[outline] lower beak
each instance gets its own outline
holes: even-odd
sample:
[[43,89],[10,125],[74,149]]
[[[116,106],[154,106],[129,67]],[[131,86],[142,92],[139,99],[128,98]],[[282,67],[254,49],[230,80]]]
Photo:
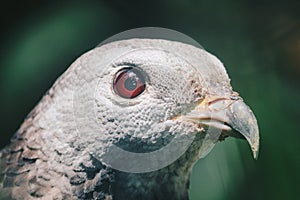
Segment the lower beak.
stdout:
[[230,136],[238,138],[242,138],[247,140],[252,150],[254,158],[257,159],[258,155],[259,147],[259,132],[257,122],[255,117],[253,113],[249,107],[239,98],[234,100],[225,98],[217,98],[209,102],[206,98],[198,104],[195,109],[185,115],[184,118],[197,123],[202,127],[207,129],[211,127],[220,131],[218,140],[222,140],[227,137]]

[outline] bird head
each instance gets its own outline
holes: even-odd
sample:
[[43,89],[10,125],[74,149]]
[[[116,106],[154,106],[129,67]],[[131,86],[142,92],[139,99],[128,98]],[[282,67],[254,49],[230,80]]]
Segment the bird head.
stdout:
[[86,146],[86,151],[92,154],[100,160],[115,169],[128,172],[147,172],[156,170],[169,165],[185,154],[189,154],[187,163],[193,163],[198,159],[206,155],[215,144],[229,136],[246,139],[250,145],[255,158],[257,157],[259,142],[258,128],[256,120],[252,112],[237,92],[234,92],[230,84],[230,80],[223,65],[215,56],[200,48],[179,42],[161,39],[127,39],[106,44],[89,51],[74,62],[69,71],[76,76],[76,80],[70,80],[72,86],[74,117],[77,133],[80,139],[79,146]]

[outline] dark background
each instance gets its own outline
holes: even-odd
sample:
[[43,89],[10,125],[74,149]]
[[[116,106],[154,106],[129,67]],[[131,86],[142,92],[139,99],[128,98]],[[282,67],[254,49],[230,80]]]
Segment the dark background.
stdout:
[[1,121],[0,138],[1,147],[8,143],[11,136],[16,131],[26,115],[34,106],[59,75],[63,73],[72,62],[83,53],[91,49],[108,37],[125,30],[138,27],[151,26],[170,28],[189,35],[222,60],[232,80],[233,88],[240,93],[256,115],[260,127],[261,143],[260,155],[257,161],[253,160],[250,149],[244,141],[229,139],[217,145],[207,157],[199,161],[193,170],[190,191],[191,199],[295,199],[299,199],[300,179],[300,133],[298,128],[300,112],[299,104],[300,68],[300,1],[266,1],[250,0],[246,1],[230,0],[225,1],[209,0],[205,1],[187,0],[154,0],[150,1],[132,0],[86,1],[32,1],[17,1],[1,2],[0,73],[0,123]]

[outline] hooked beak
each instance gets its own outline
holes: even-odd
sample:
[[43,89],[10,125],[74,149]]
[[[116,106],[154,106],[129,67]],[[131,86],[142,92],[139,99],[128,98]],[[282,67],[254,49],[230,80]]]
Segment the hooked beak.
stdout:
[[259,132],[257,122],[255,117],[253,113],[250,108],[246,105],[240,97],[228,98],[211,98],[207,97],[207,98],[203,100],[196,106],[194,110],[184,116],[185,119],[198,123],[202,127],[208,128],[212,127],[215,129],[220,130],[220,132],[218,140],[222,140],[229,136],[245,139],[247,140],[252,150],[254,158],[257,159],[258,155],[259,147]]

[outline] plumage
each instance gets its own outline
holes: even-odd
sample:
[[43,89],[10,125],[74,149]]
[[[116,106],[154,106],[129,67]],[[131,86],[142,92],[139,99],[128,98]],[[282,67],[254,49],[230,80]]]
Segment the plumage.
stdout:
[[[248,140],[255,156],[258,151],[258,130],[255,117],[237,93],[232,90],[229,78],[223,65],[216,57],[202,49],[179,42],[160,39],[128,39],[105,44],[90,51],[79,57],[54,84],[39,103],[27,117],[6,148],[1,151],[1,159],[0,196],[8,196],[14,199],[161,199],[188,199],[189,176],[193,166],[199,158],[205,156],[216,142],[229,136],[242,137]],[[119,95],[113,84],[123,69],[138,70],[145,80],[145,90],[134,98]],[[156,152],[171,143],[176,137],[180,138],[175,145],[179,148],[189,144],[183,153],[176,159],[170,160],[169,152],[161,153],[159,158],[155,157],[154,161],[147,157],[147,153]],[[142,155],[140,159],[129,160],[125,155],[112,152],[114,146],[137,156]],[[188,144],[191,135],[193,140]]]

